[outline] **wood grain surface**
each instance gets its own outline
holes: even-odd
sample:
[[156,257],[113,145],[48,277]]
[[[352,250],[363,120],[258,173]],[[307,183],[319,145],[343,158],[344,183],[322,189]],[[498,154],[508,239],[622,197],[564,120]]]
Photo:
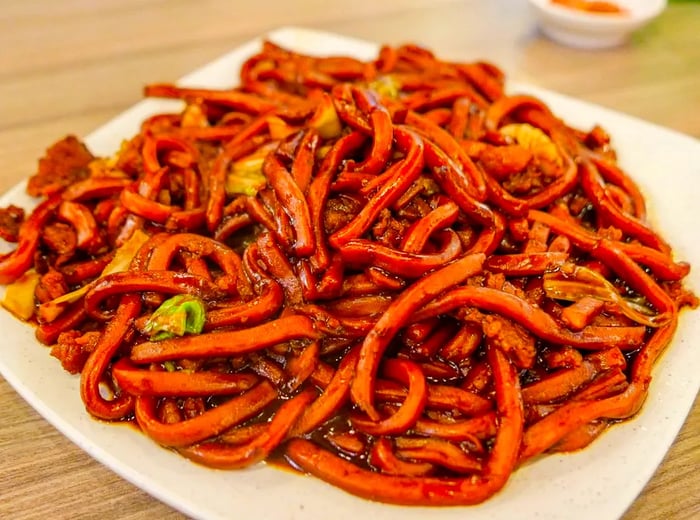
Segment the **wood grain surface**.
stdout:
[[[297,25],[385,43],[415,42],[429,47],[443,57],[463,60],[484,58],[501,65],[511,79],[526,81],[618,110],[700,138],[700,2],[671,3],[663,15],[635,36],[628,46],[603,51],[589,52],[559,46],[540,35],[526,0],[356,0],[350,2],[326,0],[265,0],[243,1],[207,0],[2,0],[0,8],[0,191],[6,190],[33,172],[38,158],[48,145],[69,132],[83,136],[139,100],[145,82],[171,81],[257,35],[284,25]],[[177,519],[185,517],[115,475],[67,440],[35,412],[0,377],[0,519],[86,518]],[[624,516],[625,520],[700,519],[700,403],[696,402],[676,441],[651,481]]]

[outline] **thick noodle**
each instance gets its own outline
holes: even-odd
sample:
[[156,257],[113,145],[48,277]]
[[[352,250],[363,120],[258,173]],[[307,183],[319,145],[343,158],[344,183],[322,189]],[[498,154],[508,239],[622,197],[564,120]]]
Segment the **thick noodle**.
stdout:
[[3,304],[20,317],[37,321],[37,336],[71,373],[81,373],[81,396],[90,415],[107,421],[135,421],[146,436],[201,465],[238,469],[274,457],[364,498],[401,504],[460,505],[482,502],[500,490],[520,463],[543,453],[584,448],[612,423],[634,416],[644,401],[654,363],[672,339],[681,307],[697,307],[697,299],[681,285],[690,267],[673,259],[670,246],[646,220],[644,199],[631,177],[619,167],[609,137],[600,126],[584,132],[565,125],[539,98],[504,94],[504,74],[489,63],[449,63],[416,46],[383,47],[375,61],[299,55],[268,42],[240,70],[240,88],[217,90],[162,84],[146,86],[146,96],[183,99],[182,112],[153,115],[113,157],[96,158],[73,136],[50,147],[27,191],[45,200],[25,219],[21,208],[0,210],[0,233],[18,245],[0,260],[0,282],[10,285]]

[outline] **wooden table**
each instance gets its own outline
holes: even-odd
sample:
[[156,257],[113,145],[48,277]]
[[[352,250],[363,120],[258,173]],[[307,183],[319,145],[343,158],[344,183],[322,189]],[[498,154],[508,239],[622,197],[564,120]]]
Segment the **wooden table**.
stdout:
[[[252,37],[283,25],[299,25],[382,42],[397,43],[411,40],[430,47],[443,57],[457,59],[486,58],[501,65],[513,77],[595,102],[700,138],[700,3],[675,3],[652,25],[636,35],[631,45],[607,51],[586,52],[558,46],[539,35],[525,0],[355,0],[343,2],[321,0],[232,2],[223,0],[103,0],[95,3],[88,0],[3,0],[0,15],[0,191],[4,191],[34,171],[36,161],[48,144],[68,133],[85,135],[138,100],[143,83],[173,80]],[[0,400],[3,416],[0,426],[0,518],[183,518],[179,514],[121,479],[77,448],[40,417],[0,377]],[[700,518],[700,434],[700,402],[696,404],[662,466],[625,516],[626,520]]]

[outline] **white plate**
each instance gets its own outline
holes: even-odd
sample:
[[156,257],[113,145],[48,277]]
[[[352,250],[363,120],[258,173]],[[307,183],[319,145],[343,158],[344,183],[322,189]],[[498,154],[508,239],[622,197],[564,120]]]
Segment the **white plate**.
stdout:
[[[482,505],[466,508],[431,509],[390,506],[358,499],[313,478],[300,476],[262,465],[245,471],[220,471],[202,468],[159,446],[131,428],[101,423],[87,416],[79,396],[78,378],[65,373],[44,347],[36,344],[33,329],[0,311],[0,328],[5,336],[0,356],[0,373],[39,413],[89,454],[140,488],[192,517],[212,519],[247,518],[283,520],[314,519],[355,520],[359,518],[410,520],[483,519],[612,519],[620,517],[654,472],[681,426],[700,387],[700,351],[692,338],[700,338],[700,312],[685,312],[672,346],[658,365],[644,410],[635,420],[611,429],[589,448],[573,455],[548,456],[519,470],[499,495]],[[611,132],[623,166],[630,171],[650,200],[651,218],[675,248],[678,258],[694,262],[696,269],[688,281],[695,290],[700,289],[700,244],[695,233],[700,217],[697,195],[700,191],[700,141],[608,110],[529,86],[511,86],[511,91],[529,92],[541,97],[567,122],[586,129],[598,122]],[[279,44],[306,53],[343,54],[368,59],[376,55],[377,45],[328,34],[286,27],[268,35]],[[146,115],[173,108],[173,103],[149,100],[138,104],[89,136],[86,142],[95,154],[112,154],[122,139],[135,133]],[[260,47],[256,39],[181,80],[183,84],[216,87],[228,87],[243,61]],[[32,203],[20,185],[0,199],[2,207],[12,202],[29,207]]]

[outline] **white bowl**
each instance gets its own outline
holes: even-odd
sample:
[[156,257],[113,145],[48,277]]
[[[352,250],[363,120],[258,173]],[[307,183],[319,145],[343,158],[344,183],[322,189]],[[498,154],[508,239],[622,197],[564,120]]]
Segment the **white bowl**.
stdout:
[[667,0],[611,0],[626,11],[619,14],[611,14],[591,13],[555,4],[550,0],[529,0],[534,8],[539,20],[540,27],[545,35],[558,42],[570,46],[590,49],[611,47],[621,45],[628,40],[632,32],[640,28],[661,13],[667,5]]

